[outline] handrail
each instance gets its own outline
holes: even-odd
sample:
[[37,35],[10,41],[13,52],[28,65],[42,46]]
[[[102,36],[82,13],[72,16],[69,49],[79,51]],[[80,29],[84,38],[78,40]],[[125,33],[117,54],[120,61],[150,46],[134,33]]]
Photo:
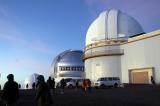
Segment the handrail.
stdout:
[[123,55],[124,54],[124,50],[122,49],[113,49],[111,50],[102,50],[94,51],[90,50],[90,52],[85,52],[84,56],[83,57],[84,60],[90,58],[102,56],[106,56],[117,55]]
[[106,46],[119,45],[125,43],[123,42],[127,42],[127,40],[125,39],[110,39],[108,40],[103,40],[90,44],[86,46],[84,50],[86,51],[93,48],[102,46]]

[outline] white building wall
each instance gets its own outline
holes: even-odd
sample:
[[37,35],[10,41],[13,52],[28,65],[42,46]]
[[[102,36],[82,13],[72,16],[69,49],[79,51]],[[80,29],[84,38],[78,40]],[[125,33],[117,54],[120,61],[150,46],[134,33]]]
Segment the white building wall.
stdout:
[[120,72],[121,67],[120,64],[121,66],[120,61],[121,63],[120,59],[120,56],[100,56],[102,57],[98,57],[90,58],[86,60],[85,59],[85,64],[86,78],[88,78],[92,80],[92,81],[96,81],[98,78],[103,77],[120,77],[121,79],[121,70]]
[[[121,56],[121,62],[122,78],[122,82],[124,83],[128,83],[129,81],[129,75],[128,70],[131,69],[141,68],[154,67],[154,70],[153,75],[155,79],[156,83],[160,83],[160,31],[156,31],[155,34],[159,33],[159,36],[156,36],[139,40],[128,43],[121,45],[120,49],[124,49],[124,55]],[[144,35],[145,36],[151,36],[149,32],[148,34]],[[152,34],[153,36],[153,31]],[[129,38],[132,39],[134,38]]]

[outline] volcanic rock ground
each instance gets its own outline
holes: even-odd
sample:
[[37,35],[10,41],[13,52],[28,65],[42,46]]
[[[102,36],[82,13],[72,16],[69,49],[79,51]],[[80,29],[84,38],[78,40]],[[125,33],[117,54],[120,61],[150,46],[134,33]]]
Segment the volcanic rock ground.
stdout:
[[[59,89],[56,89],[54,94],[52,94],[53,100],[53,105],[51,106],[160,106],[160,86],[144,85],[129,85],[123,88],[116,88],[98,89],[92,89],[92,91],[86,94],[80,89],[74,90],[76,89],[65,89],[65,93],[63,95],[61,94]],[[20,95],[19,106],[36,106],[35,95],[35,91],[33,90],[20,90]]]

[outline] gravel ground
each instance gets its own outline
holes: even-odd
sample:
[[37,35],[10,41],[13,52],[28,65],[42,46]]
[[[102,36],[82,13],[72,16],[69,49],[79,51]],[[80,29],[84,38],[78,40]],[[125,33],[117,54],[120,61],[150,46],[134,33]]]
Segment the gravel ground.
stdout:
[[[54,94],[52,94],[53,100],[53,106],[160,106],[160,86],[143,85],[139,86],[135,85],[130,85],[132,86],[127,86],[123,88],[117,88],[99,89],[92,89],[92,91],[85,94],[82,90],[83,89],[76,89],[78,90],[72,89],[65,89],[65,93],[64,94],[60,94],[60,90],[58,89],[56,89]],[[19,106],[36,106],[35,95],[35,91],[31,90],[22,90],[21,89],[20,94]]]

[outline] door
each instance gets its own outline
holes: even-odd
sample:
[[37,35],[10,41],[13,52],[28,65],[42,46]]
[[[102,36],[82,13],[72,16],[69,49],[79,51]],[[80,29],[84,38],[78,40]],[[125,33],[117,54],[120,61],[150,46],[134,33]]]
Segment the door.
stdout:
[[92,77],[96,82],[98,79],[98,78],[102,77],[102,66],[101,68],[100,64],[96,64],[95,68],[94,69],[94,73]]
[[138,72],[134,72],[134,70],[131,75],[132,79],[132,83],[137,84],[149,84],[149,80],[148,76],[149,76],[147,71]]

